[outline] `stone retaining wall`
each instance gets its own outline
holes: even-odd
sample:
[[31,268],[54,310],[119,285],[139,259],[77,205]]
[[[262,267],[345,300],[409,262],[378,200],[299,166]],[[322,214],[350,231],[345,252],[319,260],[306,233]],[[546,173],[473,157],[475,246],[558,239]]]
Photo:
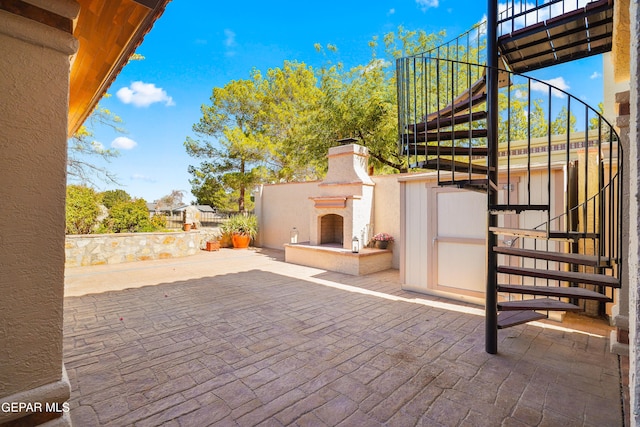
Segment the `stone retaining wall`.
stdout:
[[187,232],[178,231],[172,232],[137,233],[102,234],[90,235],[67,235],[65,242],[65,253],[66,257],[65,268],[92,265],[114,264],[126,262],[190,256],[196,254],[202,247],[211,234],[206,229]]

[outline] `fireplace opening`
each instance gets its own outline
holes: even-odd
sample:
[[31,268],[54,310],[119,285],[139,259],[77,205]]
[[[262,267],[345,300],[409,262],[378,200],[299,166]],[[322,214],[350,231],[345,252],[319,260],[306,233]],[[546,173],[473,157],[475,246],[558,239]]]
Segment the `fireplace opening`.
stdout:
[[320,222],[320,244],[337,244],[342,246],[343,242],[343,217],[336,214],[328,214],[321,217]]

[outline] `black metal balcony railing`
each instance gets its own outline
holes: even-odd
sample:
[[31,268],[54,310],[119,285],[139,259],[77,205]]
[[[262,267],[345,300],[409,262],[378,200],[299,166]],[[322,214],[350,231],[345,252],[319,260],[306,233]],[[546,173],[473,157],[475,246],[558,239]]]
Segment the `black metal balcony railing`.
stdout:
[[596,0],[507,0],[506,2],[501,3],[498,16],[498,35],[502,35],[516,31],[523,28],[528,28],[546,21],[565,16],[570,13],[586,8],[590,9],[603,2]]

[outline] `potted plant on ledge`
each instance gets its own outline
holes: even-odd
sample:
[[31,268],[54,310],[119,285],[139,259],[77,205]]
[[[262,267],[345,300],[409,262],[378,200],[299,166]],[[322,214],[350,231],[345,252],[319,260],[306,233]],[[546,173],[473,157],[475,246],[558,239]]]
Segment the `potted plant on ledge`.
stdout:
[[387,249],[389,243],[394,241],[394,237],[387,233],[379,233],[375,235],[374,234],[373,239],[376,248],[383,249]]
[[230,217],[221,227],[222,234],[227,234],[231,236],[232,243],[234,248],[247,248],[249,245],[251,240],[257,236],[258,228],[257,216],[251,214],[249,215],[237,214]]

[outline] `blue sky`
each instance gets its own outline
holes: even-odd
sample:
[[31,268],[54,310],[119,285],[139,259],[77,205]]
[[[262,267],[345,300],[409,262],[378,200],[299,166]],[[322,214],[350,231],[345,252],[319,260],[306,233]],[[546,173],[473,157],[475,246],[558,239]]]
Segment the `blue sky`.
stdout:
[[[446,29],[447,39],[457,36],[482,19],[486,12],[486,1],[432,0],[392,0],[388,1],[328,0],[320,3],[245,1],[241,3],[188,0],[173,0],[136,52],[145,56],[145,60],[132,62],[125,67],[108,91],[112,96],[100,103],[123,118],[127,134],[116,134],[108,129],[95,129],[96,141],[104,146],[117,148],[121,155],[105,165],[119,178],[120,186],[101,184],[99,190],[122,188],[131,195],[152,201],[170,193],[173,189],[186,191],[185,202],[192,201],[187,166],[199,162],[186,154],[183,143],[187,136],[193,136],[191,128],[200,118],[200,105],[208,103],[213,87],[221,87],[231,80],[248,78],[251,68],[263,70],[281,66],[285,60],[296,60],[315,67],[321,66],[326,59],[314,49],[314,43],[337,45],[339,53],[331,59],[341,61],[348,67],[364,64],[371,58],[368,42],[376,35],[381,37],[401,25],[410,30],[423,29],[429,33]],[[542,70],[533,76],[546,80],[555,79],[555,83],[594,106],[602,100],[602,58],[598,56],[584,60]]]

